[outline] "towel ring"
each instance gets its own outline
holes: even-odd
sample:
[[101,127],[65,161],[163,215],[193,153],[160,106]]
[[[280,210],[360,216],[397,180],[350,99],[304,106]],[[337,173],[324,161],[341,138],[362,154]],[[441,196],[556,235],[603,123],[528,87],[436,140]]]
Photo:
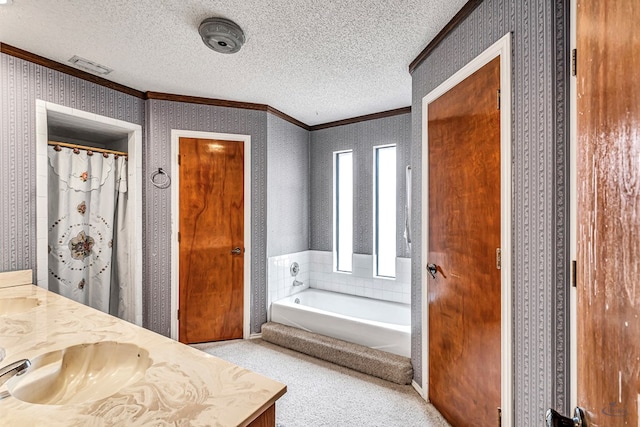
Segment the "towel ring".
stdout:
[[153,185],[158,188],[163,189],[168,188],[171,183],[171,178],[162,168],[158,168],[157,171],[152,172],[150,179]]

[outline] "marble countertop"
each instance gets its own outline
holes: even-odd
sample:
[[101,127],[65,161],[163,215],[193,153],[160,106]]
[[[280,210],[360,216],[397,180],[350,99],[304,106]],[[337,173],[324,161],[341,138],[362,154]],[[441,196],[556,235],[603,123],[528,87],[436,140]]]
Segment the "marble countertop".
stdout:
[[38,305],[26,311],[10,314],[0,314],[0,346],[6,350],[6,358],[0,362],[0,368],[20,359],[33,359],[39,355],[79,344],[109,341],[132,343],[148,351],[152,361],[143,378],[107,398],[78,404],[48,405],[26,403],[6,393],[8,384],[21,378],[16,376],[0,388],[0,425],[93,425],[97,426],[110,425],[178,425],[245,426],[251,422],[287,391],[285,385],[190,347],[32,285],[20,285],[0,289],[0,299],[25,297],[38,299]]

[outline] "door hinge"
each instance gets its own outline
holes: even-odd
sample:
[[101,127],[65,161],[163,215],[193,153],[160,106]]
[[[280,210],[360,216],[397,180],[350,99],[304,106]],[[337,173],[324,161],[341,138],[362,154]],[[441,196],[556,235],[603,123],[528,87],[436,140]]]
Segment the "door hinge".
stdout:
[[181,319],[180,318],[180,311],[178,308],[177,313],[177,320]]
[[177,236],[178,243],[180,243],[181,239],[181,233],[179,232],[178,231]]
[[501,93],[500,89],[497,89],[497,110],[500,110],[501,106]]
[[577,76],[577,49],[572,49],[571,54],[571,75],[573,76]]
[[496,268],[499,270],[501,270],[501,248],[497,248],[496,251]]
[[577,287],[577,262],[576,260],[572,260],[571,265],[571,284],[573,287]]
[[501,427],[502,425],[502,414],[501,407],[499,407],[497,408],[498,412],[498,427]]
[[178,160],[178,165],[181,165],[181,155],[178,155],[178,159],[177,162]]

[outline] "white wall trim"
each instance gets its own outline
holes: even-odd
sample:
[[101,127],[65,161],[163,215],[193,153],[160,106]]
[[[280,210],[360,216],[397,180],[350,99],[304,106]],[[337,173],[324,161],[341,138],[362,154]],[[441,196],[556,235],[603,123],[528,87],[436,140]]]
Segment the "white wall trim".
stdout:
[[[511,79],[512,75],[511,62],[511,32],[507,34],[424,97],[422,101],[422,193],[422,265],[423,272],[426,265],[428,253],[428,190],[429,186],[428,175],[428,105],[495,58],[500,56],[501,114],[501,239],[502,258],[501,281],[501,402],[503,426],[508,427],[513,426],[513,347],[512,332],[513,328],[512,301],[512,253],[511,232],[512,184],[511,163],[512,159],[511,116]],[[423,338],[422,367],[422,382],[423,396],[428,399],[428,382],[429,376],[428,363],[428,281],[424,273],[422,277],[422,334]]]
[[179,172],[178,165],[179,141],[180,137],[189,138],[212,139],[230,141],[244,142],[244,244],[245,248],[244,263],[243,339],[250,338],[251,279],[251,269],[252,259],[251,244],[252,238],[251,229],[251,135],[246,135],[171,129],[171,174],[172,178],[171,197],[171,254],[171,338],[177,341],[179,332],[177,316],[179,293],[179,248],[178,244],[179,218]]
[[128,186],[129,197],[128,202],[134,215],[129,218],[131,229],[133,230],[131,267],[133,274],[133,281],[136,285],[134,298],[135,310],[135,324],[142,327],[142,152],[142,126],[137,124],[99,115],[37,99],[36,104],[36,219],[37,285],[48,290],[48,168],[47,145],[48,141],[47,112],[55,112],[67,115],[78,120],[88,120],[108,126],[128,134],[129,180],[132,184]]
[[428,397],[429,396],[425,395],[424,391],[413,379],[411,384],[421,397],[427,401],[428,401]]

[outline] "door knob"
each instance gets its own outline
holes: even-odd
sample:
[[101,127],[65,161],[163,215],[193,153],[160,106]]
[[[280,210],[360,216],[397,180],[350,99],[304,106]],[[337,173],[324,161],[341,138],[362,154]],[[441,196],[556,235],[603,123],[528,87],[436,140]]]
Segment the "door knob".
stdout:
[[231,254],[236,255],[240,255],[242,252],[240,247],[236,247],[231,250]]
[[436,274],[438,270],[436,265],[432,263],[431,263],[427,265],[427,269],[430,274],[434,280],[436,278]]
[[545,418],[547,427],[586,427],[586,424],[584,420],[584,412],[582,408],[576,407],[574,413],[574,417],[570,418],[563,416],[553,409],[549,409],[546,414]]

